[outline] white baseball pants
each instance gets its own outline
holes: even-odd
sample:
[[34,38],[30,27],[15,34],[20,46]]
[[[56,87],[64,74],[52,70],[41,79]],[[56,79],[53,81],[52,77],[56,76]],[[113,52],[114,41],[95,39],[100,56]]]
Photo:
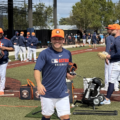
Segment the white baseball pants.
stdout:
[[[26,48],[21,46],[19,48],[20,53],[20,57],[21,61],[26,60]],[[24,60],[23,58],[22,54],[23,56],[24,54]]]
[[30,53],[29,53],[30,55],[30,59],[28,60],[32,60],[32,52],[34,56],[34,61],[36,61],[36,48],[29,48]]
[[5,87],[6,77],[5,77],[6,75],[6,71],[8,63],[0,65],[0,92],[4,92]]

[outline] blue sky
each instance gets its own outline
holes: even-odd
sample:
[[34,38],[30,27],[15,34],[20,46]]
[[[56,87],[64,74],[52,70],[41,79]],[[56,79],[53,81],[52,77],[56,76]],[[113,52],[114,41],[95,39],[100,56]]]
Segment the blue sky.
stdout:
[[[58,22],[60,18],[63,17],[68,17],[70,14],[71,9],[72,11],[72,7],[75,3],[81,1],[79,0],[57,0],[57,12]],[[34,5],[35,4],[40,2],[45,3],[46,6],[50,6],[49,5],[53,6],[53,0],[33,0]],[[111,0],[115,3],[119,1],[120,0]]]
[[[72,7],[75,3],[81,1],[79,0],[57,0],[57,15],[58,21],[59,21],[61,17],[69,17],[70,13],[72,9]],[[47,6],[51,5],[52,7],[53,5],[53,0],[31,0],[33,1],[33,5],[34,5],[40,2],[45,4]],[[13,0],[14,2],[14,6],[18,6],[18,4],[18,2],[20,6],[20,2],[17,1],[21,1],[19,0]],[[7,0],[1,0],[0,1],[1,2],[2,1],[2,4],[6,4],[7,2]],[[119,1],[120,0],[111,0],[115,3]],[[28,0],[25,0],[25,1],[27,4]],[[20,0],[22,1],[24,1],[24,0]]]

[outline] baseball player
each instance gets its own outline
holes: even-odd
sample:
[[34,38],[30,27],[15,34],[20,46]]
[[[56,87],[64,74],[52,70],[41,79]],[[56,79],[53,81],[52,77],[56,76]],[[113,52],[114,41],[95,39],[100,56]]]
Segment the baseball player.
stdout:
[[32,52],[34,56],[34,62],[36,62],[36,48],[38,43],[38,39],[35,37],[35,33],[33,31],[32,34],[31,39],[29,45],[30,43],[30,50],[29,48],[30,53],[30,57],[29,61],[32,61]]
[[110,56],[109,54],[105,57],[110,60],[109,71],[109,85],[106,98],[105,99],[102,103],[101,101],[101,104],[111,104],[110,98],[114,90],[114,88],[116,81],[120,80],[120,76],[119,78],[120,74],[120,26],[117,24],[113,24],[109,29],[113,30],[112,31],[112,35],[115,37],[114,42],[111,46],[110,49]]
[[97,49],[96,46],[97,39],[96,35],[97,37],[95,30],[94,33],[92,36],[93,48],[93,49]]
[[[11,40],[7,38],[7,35],[3,36],[5,38],[3,39]],[[11,62],[10,58],[9,60],[8,58],[8,62]]]
[[[18,41],[19,45],[20,57],[21,61],[27,61],[26,58],[26,52],[25,43],[27,42],[24,37],[23,34],[24,36],[24,32],[20,32],[20,35]],[[22,53],[24,56],[24,60],[22,55]]]
[[6,70],[8,62],[8,61],[9,57],[8,59],[9,53],[8,51],[13,51],[14,49],[14,48],[11,41],[6,39],[4,39],[3,35],[4,33],[1,27],[0,29],[0,51],[1,49],[4,53],[4,55],[0,60],[0,95],[4,95],[5,84],[6,78],[5,79],[6,74]]
[[[66,50],[67,49],[62,48],[62,46],[65,40],[64,37],[64,31],[60,29],[54,29],[53,31],[52,29],[51,40],[52,46],[44,50],[40,53],[35,66],[34,70],[34,74],[37,85],[37,89],[39,93],[41,96],[42,115],[43,115],[42,120],[50,120],[51,115],[54,113],[54,108],[56,108],[58,116],[63,120],[70,120],[69,116],[70,114],[70,108],[69,97],[67,89],[66,80],[66,76],[68,79],[72,79],[76,76],[73,76],[68,73],[67,72],[67,66],[69,62],[72,62],[72,59],[70,51]],[[41,71],[42,73],[42,84],[41,81]]]
[[[109,28],[113,25],[108,25],[108,27],[106,27],[107,31],[109,35],[106,39],[105,44],[106,42],[106,52],[110,54],[110,47],[113,43],[114,42],[114,38],[111,34],[112,30],[110,29]],[[107,91],[108,89],[108,85],[109,71],[109,61],[107,58],[105,61],[105,86],[102,88],[100,89],[103,90]],[[118,81],[116,81],[115,86],[115,91],[119,91],[118,86]]]
[[27,50],[28,50],[27,55],[27,60],[29,60],[30,56],[30,49],[29,44],[29,40],[28,40],[30,36],[30,32],[27,32],[27,37],[25,37]]
[[83,46],[87,45],[86,44],[86,36],[84,32],[83,35],[83,39],[82,37],[83,41]]
[[19,48],[18,41],[19,35],[18,37],[19,34],[17,30],[15,33],[15,34],[11,39],[12,42],[14,46],[15,52],[15,60],[18,60]]
[[88,38],[87,42],[88,42],[90,46],[91,44],[91,37],[90,32],[87,37]]

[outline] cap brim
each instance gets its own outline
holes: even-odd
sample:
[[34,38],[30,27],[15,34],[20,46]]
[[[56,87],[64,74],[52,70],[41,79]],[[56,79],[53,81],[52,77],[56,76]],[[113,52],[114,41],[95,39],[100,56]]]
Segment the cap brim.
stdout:
[[115,30],[115,28],[109,28],[109,30]]
[[59,35],[55,35],[50,38],[56,37],[59,37],[64,38],[64,37]]
[[105,27],[105,29],[108,29],[108,27]]

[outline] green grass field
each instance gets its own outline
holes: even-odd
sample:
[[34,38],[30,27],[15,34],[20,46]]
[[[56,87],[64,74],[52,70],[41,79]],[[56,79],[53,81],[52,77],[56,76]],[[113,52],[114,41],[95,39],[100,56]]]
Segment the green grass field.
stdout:
[[[70,51],[82,50],[84,49],[93,48],[88,46],[84,47],[80,47],[79,49],[78,44],[77,46],[76,44],[77,48],[66,48]],[[15,57],[13,56],[11,56],[9,57],[11,61],[15,61]],[[98,45],[96,46],[102,47],[105,45]],[[40,52],[39,53],[38,51],[36,56],[38,56]],[[20,60],[20,55],[18,57]]]
[[[91,77],[99,77],[103,79],[104,79],[104,61],[100,60],[97,56],[97,52],[87,52],[89,53],[85,53],[74,55],[72,56],[73,60],[73,62],[77,63],[78,66],[77,73],[78,74],[84,77],[90,78]],[[0,120],[40,120],[40,118],[26,118],[25,115],[32,111],[32,110],[36,108],[11,107],[0,106],[1,113],[0,116]],[[10,69],[7,69],[7,73],[6,76],[9,77],[17,79],[22,82],[20,83],[22,84],[26,84],[26,79],[28,78],[34,82],[36,84],[34,79],[33,72],[33,71],[35,64],[30,64],[32,65],[28,65],[14,68]],[[78,115],[72,115],[70,116],[71,120],[91,120],[89,119],[96,120],[119,120],[120,118],[120,110],[119,105],[120,107],[120,102],[112,102],[112,104],[110,105],[100,106],[95,108],[98,110],[118,110],[118,116],[100,116],[86,115],[82,116]],[[4,97],[0,97],[0,105],[6,105],[19,106],[17,105],[23,106],[21,105],[30,106],[40,106],[40,102],[39,101],[31,100],[21,100],[18,98]],[[74,82],[74,87],[77,88],[83,88],[83,82],[82,78],[77,77],[73,80]],[[86,110],[90,110],[93,108],[91,107],[88,108],[88,107],[81,105],[75,109]],[[79,48],[74,48],[68,50],[72,51],[77,49],[81,49]],[[13,57],[12,55],[11,59]]]

